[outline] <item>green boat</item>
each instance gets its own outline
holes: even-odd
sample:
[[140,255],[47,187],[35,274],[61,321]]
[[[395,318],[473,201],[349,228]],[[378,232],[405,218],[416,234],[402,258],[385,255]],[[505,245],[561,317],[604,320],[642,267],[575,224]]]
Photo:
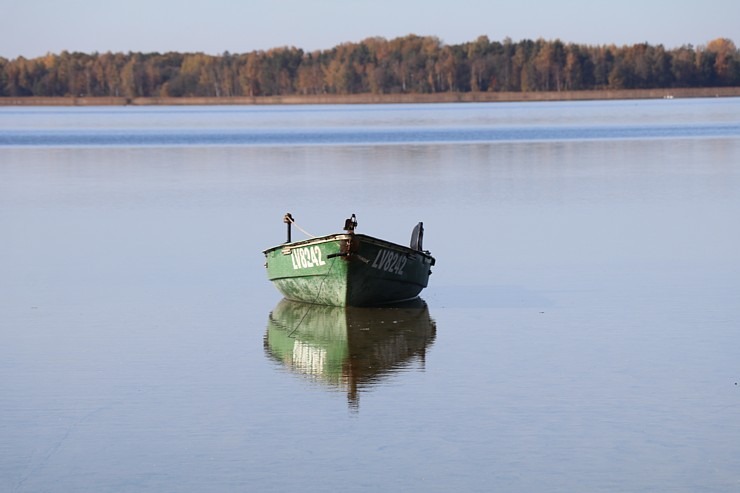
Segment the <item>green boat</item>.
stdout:
[[284,218],[288,233],[287,242],[264,251],[268,278],[287,299],[310,303],[337,306],[372,306],[396,303],[416,298],[427,285],[435,260],[428,251],[422,250],[423,223],[419,222],[413,230],[409,247],[361,234],[356,234],[357,221],[354,214],[345,221],[344,233],[328,235],[295,242],[291,241],[291,227],[295,222],[289,212]]
[[385,377],[401,370],[416,367],[424,368],[426,353],[436,338],[436,326],[429,313],[426,303],[419,298],[408,302],[395,304],[390,307],[336,307],[281,300],[270,314],[264,339],[265,352],[272,359],[295,373],[334,389],[346,392],[350,408],[358,409],[360,392],[368,390],[373,387]]

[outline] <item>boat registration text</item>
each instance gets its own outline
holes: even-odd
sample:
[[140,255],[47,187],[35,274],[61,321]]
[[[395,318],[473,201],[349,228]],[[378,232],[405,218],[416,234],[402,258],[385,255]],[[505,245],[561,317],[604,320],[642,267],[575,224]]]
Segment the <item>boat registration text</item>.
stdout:
[[403,275],[403,270],[407,262],[406,256],[389,250],[379,249],[377,254],[371,266],[380,270],[387,272]]
[[291,249],[291,255],[292,265],[294,270],[314,267],[326,265],[326,263],[322,257],[322,253],[320,247],[315,245],[301,248]]

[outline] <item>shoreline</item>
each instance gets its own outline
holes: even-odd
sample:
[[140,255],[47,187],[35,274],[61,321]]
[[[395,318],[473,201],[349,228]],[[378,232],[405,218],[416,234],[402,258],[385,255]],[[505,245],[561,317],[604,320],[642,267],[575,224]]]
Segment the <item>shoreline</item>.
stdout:
[[717,87],[715,88],[675,88],[653,89],[567,91],[551,92],[486,92],[406,94],[298,95],[243,97],[138,97],[134,98],[116,97],[0,97],[0,106],[179,106],[202,105],[313,105],[346,104],[418,104],[441,103],[577,101],[604,100],[659,99],[740,97],[740,87]]

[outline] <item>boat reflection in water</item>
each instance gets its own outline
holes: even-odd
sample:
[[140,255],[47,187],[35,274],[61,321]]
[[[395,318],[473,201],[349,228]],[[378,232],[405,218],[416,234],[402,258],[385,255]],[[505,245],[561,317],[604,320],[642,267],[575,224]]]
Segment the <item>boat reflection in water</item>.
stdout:
[[436,333],[436,325],[430,317],[426,303],[420,299],[384,307],[361,308],[353,307],[338,307],[303,303],[282,299],[270,314],[264,342],[266,353],[292,370],[347,392],[350,408],[358,409],[359,403],[359,392],[375,385],[385,376],[418,363],[423,369],[427,348],[433,343]]

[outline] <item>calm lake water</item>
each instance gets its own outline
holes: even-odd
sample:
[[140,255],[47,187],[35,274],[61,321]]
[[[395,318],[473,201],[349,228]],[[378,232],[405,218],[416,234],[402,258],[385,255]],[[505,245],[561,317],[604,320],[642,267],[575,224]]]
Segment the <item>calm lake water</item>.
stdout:
[[[610,102],[370,106],[39,108],[0,108],[0,492],[393,491],[614,492],[736,492],[740,484],[740,99]],[[348,215],[357,214],[360,232],[406,244],[417,221],[425,221],[425,245],[438,260],[420,305],[390,310],[347,312],[286,303],[266,279],[261,251],[285,240],[284,212],[315,236],[339,231]]]

